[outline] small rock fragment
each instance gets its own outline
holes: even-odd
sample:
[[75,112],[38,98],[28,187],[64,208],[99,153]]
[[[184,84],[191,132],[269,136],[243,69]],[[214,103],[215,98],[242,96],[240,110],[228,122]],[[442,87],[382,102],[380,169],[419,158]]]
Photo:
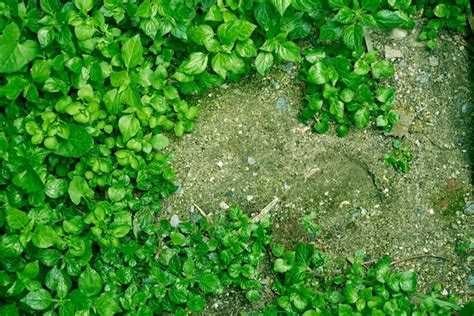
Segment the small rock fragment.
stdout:
[[469,275],[468,278],[468,282],[469,286],[474,287],[474,275]]
[[255,157],[254,159],[252,156],[248,156],[247,159],[248,164],[251,165],[255,165],[256,163]]
[[280,85],[279,83],[275,81],[273,84],[273,88],[277,90],[279,90],[281,86]]
[[223,201],[221,201],[219,205],[220,208],[226,210],[230,208],[228,204],[227,204]]
[[282,70],[286,72],[290,72],[293,68],[294,65],[296,65],[292,62],[288,62],[290,63],[285,64],[282,69]]
[[464,113],[464,114],[469,112],[469,105],[470,104],[466,103],[464,104],[463,104],[461,108],[461,112]]
[[278,96],[276,103],[276,107],[281,110],[288,110],[289,105],[287,99],[285,97],[281,96],[279,98]]
[[218,161],[217,164],[218,167],[221,168],[225,165],[224,164],[222,161]]
[[403,53],[399,50],[393,48],[387,45],[384,49],[385,54],[385,58],[388,59],[401,58],[403,57]]
[[435,67],[439,65],[439,61],[437,57],[433,56],[430,56],[429,58],[429,62],[430,66]]
[[289,191],[291,187],[292,186],[288,185],[289,184],[285,181],[283,184],[283,190],[285,191]]
[[249,202],[253,200],[254,198],[254,196],[252,195],[248,195],[247,197],[246,195],[246,200]]
[[465,207],[464,210],[464,214],[467,215],[474,215],[474,201],[471,201],[467,202]]
[[178,226],[181,222],[178,215],[174,214],[171,217],[170,221],[170,225],[175,228],[178,227]]
[[417,83],[424,84],[428,82],[429,82],[429,78],[428,76],[423,74],[424,75],[418,75],[415,80],[416,80]]
[[394,29],[393,29],[391,33],[391,38],[396,40],[400,40],[404,38],[408,35],[408,32],[406,30],[398,28]]

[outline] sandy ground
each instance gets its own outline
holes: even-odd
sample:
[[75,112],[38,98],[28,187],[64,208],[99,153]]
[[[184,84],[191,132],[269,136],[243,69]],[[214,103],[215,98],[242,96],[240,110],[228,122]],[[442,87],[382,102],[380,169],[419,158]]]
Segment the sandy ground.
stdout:
[[[473,298],[474,279],[472,270],[474,263],[472,253],[460,254],[455,252],[456,243],[473,241],[474,215],[466,215],[463,211],[467,201],[473,200],[472,171],[474,108],[469,54],[465,40],[459,35],[444,35],[440,38],[438,51],[430,52],[415,40],[416,34],[397,31],[391,34],[371,34],[373,46],[395,64],[397,71],[390,83],[398,88],[396,103],[403,121],[394,133],[409,145],[414,156],[411,173],[402,174],[385,165],[383,156],[390,151],[394,137],[370,128],[363,131],[352,130],[349,136],[341,139],[333,132],[326,135],[316,135],[297,120],[302,95],[300,82],[296,79],[297,69],[291,64],[283,64],[265,77],[252,76],[237,84],[225,85],[194,101],[202,109],[195,132],[176,141],[171,149],[175,154],[174,165],[181,188],[176,194],[164,202],[165,217],[175,213],[186,219],[197,212],[192,203],[211,213],[223,212],[227,205],[236,204],[250,213],[257,213],[276,196],[282,201],[273,212],[275,239],[289,245],[308,238],[299,223],[302,216],[312,211],[317,212],[317,222],[321,227],[321,234],[315,244],[335,258],[345,258],[359,249],[365,249],[369,259],[388,255],[397,259],[422,254],[436,255],[445,259],[423,258],[407,260],[396,267],[418,271],[420,290],[426,289],[436,282],[442,283],[446,294],[456,294],[466,300]],[[214,303],[214,310],[218,311],[227,304],[225,296]],[[226,298],[235,308],[235,298]]]

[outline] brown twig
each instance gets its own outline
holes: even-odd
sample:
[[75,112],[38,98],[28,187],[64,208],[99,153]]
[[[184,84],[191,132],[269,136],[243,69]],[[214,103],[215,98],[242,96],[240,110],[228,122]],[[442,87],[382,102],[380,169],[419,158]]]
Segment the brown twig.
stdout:
[[250,222],[254,223],[259,221],[266,216],[269,212],[279,201],[280,200],[276,197],[274,197],[274,199],[266,206],[256,215],[250,219]]
[[[415,255],[408,257],[395,260],[391,262],[391,265],[394,265],[403,262],[416,259],[423,258],[433,258],[442,260],[446,261],[450,261],[449,260],[443,257],[435,255],[427,254],[422,254],[418,255]],[[373,259],[375,260],[370,260],[362,263],[364,266],[373,264],[377,262],[379,260],[377,259]]]
[[193,203],[194,207],[200,212],[202,216],[206,218],[209,221],[207,222],[212,222],[211,214],[207,214],[195,203]]

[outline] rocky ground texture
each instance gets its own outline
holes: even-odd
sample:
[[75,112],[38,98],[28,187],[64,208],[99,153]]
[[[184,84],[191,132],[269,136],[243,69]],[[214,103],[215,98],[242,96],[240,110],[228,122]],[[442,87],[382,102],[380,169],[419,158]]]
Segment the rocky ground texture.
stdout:
[[[321,231],[315,245],[335,258],[344,258],[363,248],[369,257],[375,259],[387,254],[396,260],[418,255],[435,255],[443,258],[428,257],[406,260],[395,266],[400,269],[418,271],[420,288],[425,290],[437,282],[443,283],[443,294],[456,294],[465,300],[472,299],[474,283],[472,250],[456,251],[456,245],[473,243],[474,228],[473,179],[474,101],[469,52],[465,39],[461,35],[443,34],[439,40],[439,48],[431,53],[422,43],[416,41],[417,33],[396,30],[391,33],[371,33],[370,38],[374,47],[396,66],[396,76],[388,82],[398,89],[396,104],[402,120],[390,136],[370,128],[363,131],[352,130],[349,136],[341,139],[331,132],[326,135],[317,135],[297,120],[302,94],[295,64],[283,64],[265,77],[252,76],[237,84],[227,84],[194,101],[202,109],[195,132],[176,141],[171,149],[175,154],[174,164],[181,187],[178,193],[164,202],[165,217],[177,214],[185,219],[197,213],[194,203],[210,213],[222,212],[232,203],[251,213],[257,213],[276,196],[281,200],[272,211],[275,239],[289,245],[309,238],[299,224],[302,216],[315,210]],[[391,141],[398,137],[409,145],[414,156],[411,172],[402,175],[384,163],[383,156],[391,150]],[[222,311],[233,305],[233,310],[254,308],[237,304],[235,295],[229,293],[213,302],[213,312]]]

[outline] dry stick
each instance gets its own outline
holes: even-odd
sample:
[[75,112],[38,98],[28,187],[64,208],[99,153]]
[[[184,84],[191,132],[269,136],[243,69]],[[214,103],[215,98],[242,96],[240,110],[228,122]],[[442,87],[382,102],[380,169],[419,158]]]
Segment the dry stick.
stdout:
[[366,27],[364,27],[363,34],[365,35],[363,35],[365,42],[367,50],[369,53],[373,51],[373,46],[372,42],[370,38],[370,35],[371,31]]
[[204,217],[210,222],[212,222],[211,214],[207,214],[195,203],[193,203],[194,207],[198,209],[198,210],[201,214]]
[[[427,255],[423,254],[419,255],[416,255],[400,259],[392,261],[390,265],[394,265],[402,262],[420,258],[434,258],[442,260],[449,261],[448,259],[443,257],[434,255],[426,254]],[[364,265],[369,265],[377,262],[378,260],[379,259],[375,259],[373,260],[367,261],[361,264]]]
[[250,219],[250,222],[254,223],[259,221],[266,216],[269,212],[279,201],[278,197],[274,197],[274,199],[265,207],[256,215]]
[[474,33],[474,18],[472,12],[469,12],[468,19],[468,21],[472,32],[473,31]]

